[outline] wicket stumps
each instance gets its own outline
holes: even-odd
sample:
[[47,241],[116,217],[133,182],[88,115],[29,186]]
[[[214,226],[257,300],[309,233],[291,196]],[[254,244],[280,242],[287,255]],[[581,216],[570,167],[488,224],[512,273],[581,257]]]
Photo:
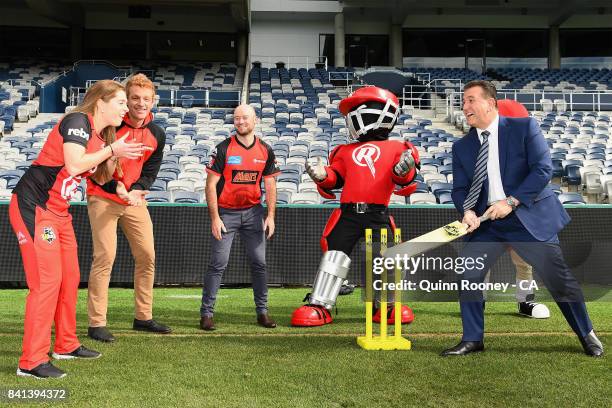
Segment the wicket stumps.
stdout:
[[[357,338],[358,345],[364,349],[369,350],[407,350],[411,349],[411,342],[407,339],[403,338],[401,332],[401,291],[397,289],[398,285],[401,280],[401,272],[399,268],[395,268],[394,281],[396,283],[394,296],[394,334],[388,337],[387,330],[387,288],[385,284],[387,283],[387,275],[386,271],[380,275],[383,287],[381,291],[380,304],[381,315],[380,326],[380,336],[373,335],[373,252],[372,229],[366,229],[365,235],[366,247],[366,272],[365,295],[366,329],[365,336],[361,336]],[[380,229],[380,236],[381,254],[387,248],[387,229]],[[401,242],[401,229],[395,229],[394,238],[395,246]]]

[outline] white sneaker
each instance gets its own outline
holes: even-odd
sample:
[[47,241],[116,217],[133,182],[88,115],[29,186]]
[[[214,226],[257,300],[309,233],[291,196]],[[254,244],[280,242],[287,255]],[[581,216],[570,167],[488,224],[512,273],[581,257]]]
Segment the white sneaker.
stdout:
[[524,302],[518,302],[518,313],[532,318],[541,319],[545,319],[550,317],[550,311],[546,305],[530,301]]

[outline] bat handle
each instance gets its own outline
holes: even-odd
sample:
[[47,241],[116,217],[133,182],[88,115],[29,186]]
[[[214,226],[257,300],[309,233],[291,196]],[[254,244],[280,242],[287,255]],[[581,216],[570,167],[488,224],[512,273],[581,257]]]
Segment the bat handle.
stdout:
[[491,218],[490,217],[487,213],[486,215],[484,215],[480,217],[479,216],[479,221],[482,222],[487,221]]

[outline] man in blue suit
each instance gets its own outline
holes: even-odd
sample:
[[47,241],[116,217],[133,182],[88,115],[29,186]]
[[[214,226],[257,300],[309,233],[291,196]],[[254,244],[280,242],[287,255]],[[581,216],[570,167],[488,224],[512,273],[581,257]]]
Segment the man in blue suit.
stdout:
[[[468,227],[467,243],[460,255],[465,258],[481,258],[485,261],[477,264],[459,277],[460,282],[481,283],[486,272],[509,245],[526,261],[534,267],[551,293],[569,324],[578,337],[587,355],[599,357],[603,355],[603,346],[595,334],[585,306],[580,286],[565,263],[556,234],[571,220],[552,190],[547,186],[552,176],[552,165],[548,146],[535,120],[531,118],[508,118],[497,115],[496,88],[489,81],[472,81],[465,85],[463,111],[471,130],[467,135],[453,144],[453,201]],[[442,352],[441,356],[462,355],[484,350],[484,304],[481,291],[466,287],[460,290],[460,304],[463,328],[463,336],[460,343]],[[479,221],[481,216],[489,217],[489,221]]]

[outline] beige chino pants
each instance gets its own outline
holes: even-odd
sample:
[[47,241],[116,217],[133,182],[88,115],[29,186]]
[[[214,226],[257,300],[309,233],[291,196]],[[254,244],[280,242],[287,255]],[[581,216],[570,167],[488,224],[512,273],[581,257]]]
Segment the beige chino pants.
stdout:
[[88,212],[92,231],[93,249],[93,260],[89,277],[88,288],[88,314],[90,327],[97,327],[106,326],[107,322],[106,318],[108,305],[108,290],[111,273],[116,254],[117,240],[117,225],[120,226],[129,243],[135,263],[134,282],[135,319],[146,320],[152,319],[152,311],[155,259],[153,227],[149,212],[146,206],[138,207],[122,205],[111,200],[97,196],[89,196],[88,201]]
[[511,259],[516,269],[516,280],[526,280],[530,281],[533,280],[533,270],[532,266],[525,261],[512,249],[510,249],[510,253]]

